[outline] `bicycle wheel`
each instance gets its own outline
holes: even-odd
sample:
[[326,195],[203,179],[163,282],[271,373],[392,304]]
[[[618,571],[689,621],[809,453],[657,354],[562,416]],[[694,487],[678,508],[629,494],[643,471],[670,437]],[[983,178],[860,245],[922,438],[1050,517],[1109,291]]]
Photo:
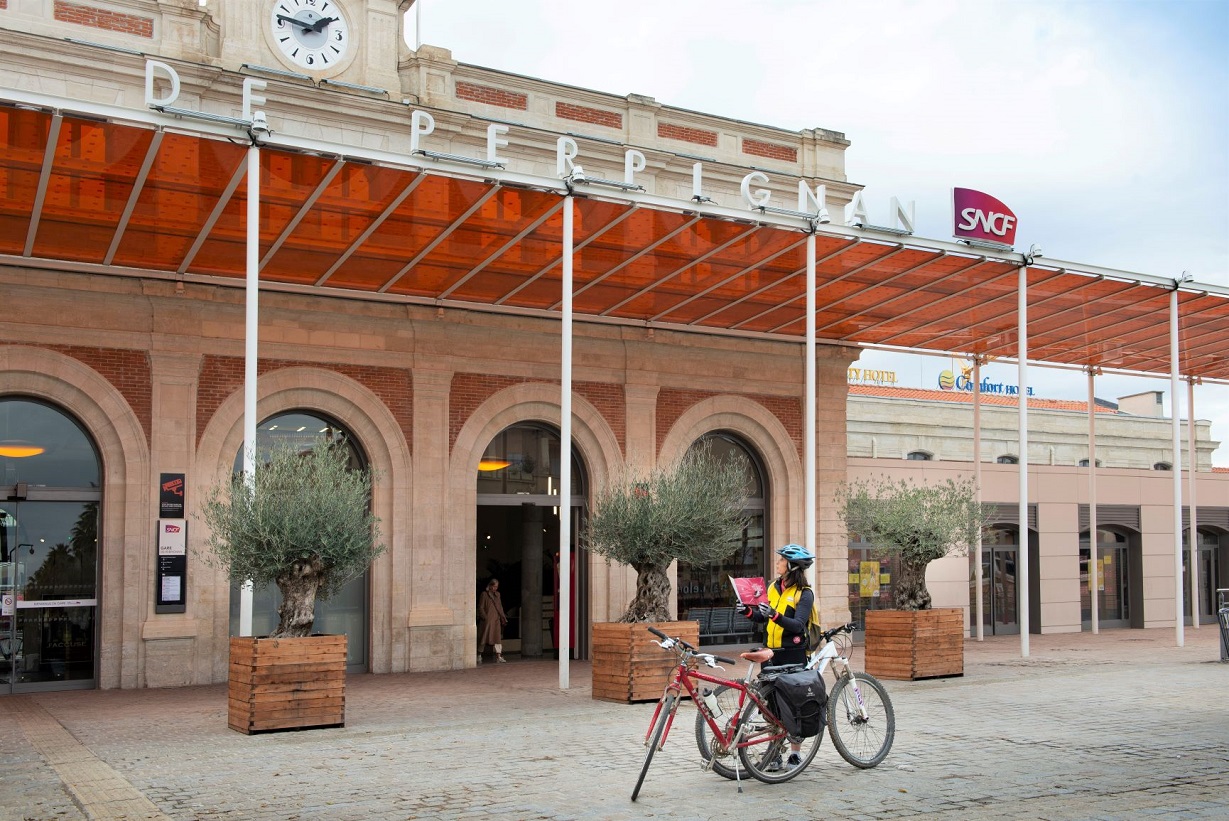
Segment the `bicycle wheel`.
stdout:
[[[706,761],[712,758],[712,771],[727,779],[744,779],[750,776],[747,771],[739,768],[737,755],[722,744],[714,745],[712,731],[704,715],[697,711],[695,731],[697,743],[701,757]],[[721,711],[717,721],[724,729],[736,714],[739,707],[740,688],[722,685],[715,688],[713,692]]]
[[[893,744],[895,724],[893,707],[886,691],[878,680],[865,672],[843,675],[837,682],[829,698],[828,723],[830,734],[839,754],[849,763],[858,768],[873,768],[885,758]],[[859,696],[868,716],[864,720],[858,709]],[[856,678],[856,690],[853,683]]]
[[783,727],[774,719],[760,715],[756,721],[758,711],[754,703],[749,703],[744,711],[746,726],[738,752],[742,764],[753,777],[763,782],[773,784],[783,783],[797,776],[811,763],[818,751],[823,739],[822,731],[814,736],[793,740],[799,743],[797,764],[789,764],[795,751]]
[[666,726],[674,712],[677,696],[673,694],[668,694],[663,696],[661,707],[658,712],[657,719],[649,738],[644,762],[631,797],[632,802],[636,801],[643,782],[655,753],[659,747]]

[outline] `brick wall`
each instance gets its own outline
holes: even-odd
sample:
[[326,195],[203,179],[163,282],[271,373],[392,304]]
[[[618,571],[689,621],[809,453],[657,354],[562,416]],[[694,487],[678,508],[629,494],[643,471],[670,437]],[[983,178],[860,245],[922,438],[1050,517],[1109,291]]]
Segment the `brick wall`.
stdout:
[[555,113],[558,118],[588,123],[616,129],[622,128],[623,122],[622,114],[564,102],[556,102]]
[[[372,391],[392,413],[403,433],[407,447],[412,447],[413,392],[410,373],[406,369],[334,364],[316,366],[347,376]],[[198,383],[196,440],[198,444],[206,426],[224,400],[243,388],[244,362],[242,358],[207,355],[204,359]],[[288,367],[303,367],[303,362],[259,359],[257,364],[258,376]],[[346,419],[338,419],[339,423],[346,424]]]
[[152,427],[152,373],[148,355],[144,351],[61,345],[48,345],[49,349],[78,360],[98,372],[118,390],[131,407],[140,422],[149,444]]
[[658,137],[690,142],[715,148],[718,144],[718,134],[713,131],[659,122],[657,128]]
[[57,0],[54,4],[54,18],[58,21],[77,24],[94,28],[152,38],[153,34],[153,20],[149,18],[116,12],[85,5]]
[[[657,398],[657,420],[656,447],[659,455],[666,436],[682,414],[699,402],[720,394],[708,392],[671,389],[661,389]],[[802,456],[803,427],[802,422],[803,409],[800,398],[743,394],[744,398],[762,405],[782,423],[794,444],[797,453]]]
[[[452,379],[449,403],[449,452],[451,452],[460,430],[480,405],[497,392],[513,385],[529,383],[551,384],[557,387],[561,383],[557,380],[548,381],[527,377],[517,377],[472,373],[456,373]],[[622,387],[618,385],[592,382],[573,381],[573,390],[593,405],[614,432],[621,450],[625,453],[626,425],[625,404]]]
[[748,138],[742,138],[742,152],[746,154],[791,162],[797,162],[797,148],[764,142]]
[[527,110],[527,96],[525,94],[457,80],[456,85],[456,98],[485,104],[521,110]]

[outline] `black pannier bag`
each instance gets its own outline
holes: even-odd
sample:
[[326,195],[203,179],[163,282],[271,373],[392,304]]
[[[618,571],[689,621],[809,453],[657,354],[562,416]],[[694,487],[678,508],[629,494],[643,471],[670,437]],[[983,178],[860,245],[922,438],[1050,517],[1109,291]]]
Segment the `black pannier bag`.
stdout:
[[825,684],[817,670],[803,670],[798,672],[780,674],[768,680],[769,706],[776,714],[790,736],[803,738],[816,736],[821,733],[824,722],[827,697]]

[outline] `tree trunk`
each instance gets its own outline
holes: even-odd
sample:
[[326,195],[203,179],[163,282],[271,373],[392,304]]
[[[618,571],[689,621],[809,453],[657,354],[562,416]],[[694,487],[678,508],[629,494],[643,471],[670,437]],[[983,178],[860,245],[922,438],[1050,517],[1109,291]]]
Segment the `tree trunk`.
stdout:
[[317,593],[323,582],[323,563],[317,558],[297,560],[291,568],[274,579],[283,597],[278,609],[279,621],[278,630],[269,637],[273,638],[304,637],[310,635],[314,620],[314,605]]
[[894,599],[897,610],[928,610],[931,606],[931,597],[927,589],[925,580],[926,564],[918,565],[902,561],[898,572],[894,590]]
[[667,622],[671,620],[669,613],[669,600],[672,590],[665,565],[650,563],[633,563],[633,567],[637,572],[637,588],[636,595],[620,621],[626,623],[657,622]]

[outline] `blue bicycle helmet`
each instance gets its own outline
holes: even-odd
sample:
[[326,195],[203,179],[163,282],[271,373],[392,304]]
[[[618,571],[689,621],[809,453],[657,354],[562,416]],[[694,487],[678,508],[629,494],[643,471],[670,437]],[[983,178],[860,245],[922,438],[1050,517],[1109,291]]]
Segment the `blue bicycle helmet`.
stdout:
[[789,544],[777,550],[777,554],[785,558],[790,564],[799,566],[803,568],[807,568],[811,566],[815,558],[815,556],[802,546],[795,544]]

